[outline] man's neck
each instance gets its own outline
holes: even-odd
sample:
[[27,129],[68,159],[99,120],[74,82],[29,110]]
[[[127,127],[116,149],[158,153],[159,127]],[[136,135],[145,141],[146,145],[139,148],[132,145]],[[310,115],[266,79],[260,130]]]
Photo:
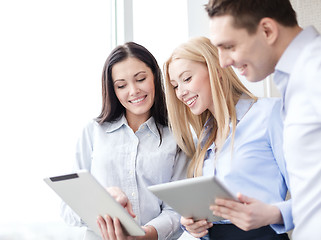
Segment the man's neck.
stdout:
[[285,27],[281,25],[279,25],[279,34],[278,39],[276,43],[277,55],[277,60],[278,62],[284,52],[293,40],[303,29],[297,25],[294,27]]

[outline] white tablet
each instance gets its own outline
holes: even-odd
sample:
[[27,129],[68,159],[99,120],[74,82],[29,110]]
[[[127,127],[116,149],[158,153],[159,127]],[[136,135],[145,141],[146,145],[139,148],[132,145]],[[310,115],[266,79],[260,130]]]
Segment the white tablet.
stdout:
[[238,201],[236,197],[214,176],[200,176],[202,177],[190,178],[162,184],[155,185],[148,187],[151,192],[170,206],[177,212],[182,216],[188,218],[193,218],[194,220],[207,219],[207,221],[212,222],[222,220],[222,217],[214,216],[212,212],[209,208],[211,204],[213,204],[216,198],[234,199],[234,200]]
[[72,208],[88,226],[92,230],[100,236],[100,231],[97,222],[97,218],[99,215],[104,216],[107,214],[112,217],[117,217],[120,221],[125,231],[132,236],[141,236],[146,235],[144,231],[134,219],[129,214],[106,190],[103,186],[99,184],[95,178],[86,170],[81,170],[81,171],[71,174],[47,178],[43,179],[62,199],[62,200]]

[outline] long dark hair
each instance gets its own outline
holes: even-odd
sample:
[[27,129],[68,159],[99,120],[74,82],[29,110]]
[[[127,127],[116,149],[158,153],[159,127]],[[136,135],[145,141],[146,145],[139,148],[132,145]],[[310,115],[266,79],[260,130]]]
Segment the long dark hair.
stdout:
[[136,58],[141,61],[145,63],[152,71],[154,76],[154,80],[155,94],[154,103],[151,109],[151,115],[154,119],[156,124],[167,126],[168,121],[167,116],[167,110],[165,100],[164,89],[162,75],[161,71],[154,56],[144,47],[136,43],[132,42],[128,42],[123,45],[117,46],[110,54],[105,62],[102,74],[102,109],[100,115],[96,119],[97,122],[101,124],[105,122],[112,122],[117,120],[124,114],[126,110],[123,106],[118,99],[114,90],[112,75],[112,69],[115,64],[124,60],[130,57]]

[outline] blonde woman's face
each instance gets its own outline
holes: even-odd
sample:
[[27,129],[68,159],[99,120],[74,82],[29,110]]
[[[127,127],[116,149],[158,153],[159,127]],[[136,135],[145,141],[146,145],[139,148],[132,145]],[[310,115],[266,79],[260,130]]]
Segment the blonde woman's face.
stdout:
[[214,114],[214,108],[211,91],[209,75],[208,70],[206,65],[202,63],[188,60],[184,59],[176,59],[170,63],[168,71],[170,79],[170,82],[173,87],[176,94],[177,98],[190,108],[193,114],[198,115],[202,114],[205,110],[209,109]]

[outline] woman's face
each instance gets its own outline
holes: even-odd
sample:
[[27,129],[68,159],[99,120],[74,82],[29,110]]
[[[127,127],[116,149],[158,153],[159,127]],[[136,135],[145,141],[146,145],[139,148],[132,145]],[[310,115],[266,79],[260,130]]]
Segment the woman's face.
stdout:
[[112,71],[112,76],[115,93],[121,104],[125,107],[126,111],[126,117],[133,120],[138,119],[145,121],[150,117],[150,110],[153,105],[155,96],[154,77],[152,70],[143,62],[136,58],[130,57],[122,61],[117,63],[113,66]]
[[193,114],[198,115],[202,114],[205,110],[209,109],[213,115],[214,108],[211,91],[209,75],[208,70],[206,65],[202,63],[184,59],[176,59],[170,63],[168,71],[171,85],[173,86],[176,93],[177,98],[190,108]]

